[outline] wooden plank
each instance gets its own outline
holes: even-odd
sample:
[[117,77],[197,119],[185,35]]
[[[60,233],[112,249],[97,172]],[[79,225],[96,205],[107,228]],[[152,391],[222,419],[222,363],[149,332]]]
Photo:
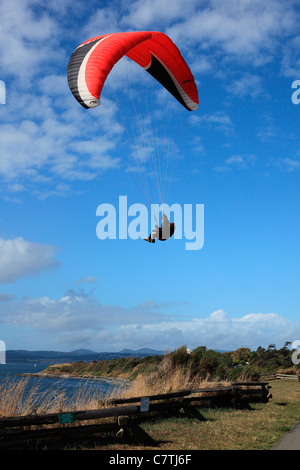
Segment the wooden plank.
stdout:
[[236,387],[248,385],[246,386],[256,386],[267,385],[269,382],[236,382],[229,386],[210,388],[202,388],[181,390],[177,392],[162,394],[133,397],[121,399],[111,399],[107,401],[107,403],[120,404],[130,403],[134,403],[139,402],[141,398],[148,397],[150,401],[157,400],[187,396],[194,393],[212,393],[232,390],[232,386]]
[[[138,405],[119,406],[93,410],[78,411],[73,412],[74,417],[74,421],[90,420],[133,414],[140,414],[140,406]],[[33,425],[54,424],[59,422],[59,414],[52,414],[50,415],[32,415],[30,416],[1,418],[0,423],[1,427],[26,426]],[[160,409],[172,407],[181,403],[179,402],[165,401],[167,402],[155,403],[149,405],[149,410],[156,409]]]
[[[24,430],[23,428],[5,429],[0,430],[0,447],[1,447],[12,440],[21,439],[30,439],[34,438],[37,439],[57,436],[85,433],[90,433],[115,431],[120,429],[120,423],[123,421],[119,418],[117,423],[86,424],[82,426],[64,426],[31,430]],[[163,403],[154,403],[149,406],[149,412],[172,410],[180,408],[181,406],[180,402],[167,402]],[[126,425],[128,421],[128,415],[133,414],[148,414],[139,412],[139,406],[129,406],[125,407],[121,407],[114,409],[119,411],[118,416],[120,416],[126,412]],[[83,419],[87,419],[85,415]]]
[[226,392],[226,391],[230,392],[232,389],[232,387],[230,386],[228,387],[208,388],[203,388],[195,389],[191,390],[191,394],[198,393],[211,393]]
[[300,376],[299,375],[283,374],[275,374],[275,378],[278,379],[287,379],[296,380],[300,380]]
[[31,425],[50,424],[57,423],[59,420],[59,413],[50,413],[52,414],[38,415],[32,415],[20,416],[6,417],[0,418],[0,428],[9,426],[13,427],[14,426],[27,426]]
[[232,386],[245,386],[245,385],[249,386],[253,386],[268,385],[268,382],[263,381],[261,382],[236,382],[232,383]]
[[[74,420],[88,420],[97,419],[116,416],[124,414],[130,414],[135,413],[139,411],[139,405],[132,405],[130,406],[118,407],[114,407],[92,410],[77,411],[73,412]],[[0,419],[0,427],[9,426],[24,426],[33,425],[54,424],[59,422],[59,413],[51,413],[53,414],[39,415],[30,415],[18,417],[9,417]]]
[[17,442],[21,443],[25,440],[36,439],[40,439],[54,437],[61,437],[65,436],[69,437],[73,435],[76,436],[86,434],[91,434],[113,432],[117,432],[120,428],[117,423],[105,423],[101,424],[95,424],[80,426],[47,428],[34,430],[30,430],[16,429],[11,432],[0,438],[0,448],[7,448],[11,446],[15,446]]
[[140,402],[142,398],[149,398],[150,401],[152,401],[164,399],[176,398],[186,396],[193,392],[191,391],[193,390],[181,390],[181,391],[163,394],[149,395],[119,399],[113,399],[107,400],[107,403],[120,404],[131,403],[135,403]]

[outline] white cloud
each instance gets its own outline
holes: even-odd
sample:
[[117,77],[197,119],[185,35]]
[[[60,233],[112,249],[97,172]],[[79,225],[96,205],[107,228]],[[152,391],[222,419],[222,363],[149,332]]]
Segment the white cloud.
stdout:
[[260,95],[264,92],[262,84],[262,78],[257,75],[249,73],[245,73],[238,79],[233,81],[228,85],[226,86],[226,90],[230,93],[236,96],[243,97],[250,97],[254,98]]
[[7,240],[0,239],[0,283],[12,283],[19,278],[38,274],[45,270],[51,269],[58,266],[58,262],[55,260],[54,255],[56,251],[55,247],[48,245],[43,245],[39,243],[26,241],[21,237],[18,238]]
[[1,27],[0,30],[0,43],[6,45],[0,49],[0,59],[2,67],[9,73],[23,80],[28,78],[34,74],[43,63],[44,67],[50,61],[56,60],[60,53],[56,41],[58,28],[56,21],[44,10],[42,14],[39,14],[34,11],[35,2],[28,0],[12,0],[9,2],[1,1],[0,6]]
[[231,169],[243,170],[248,169],[254,165],[256,161],[256,156],[252,154],[248,154],[250,155],[233,155],[225,160],[225,164],[214,167],[214,171],[220,172],[227,171]]
[[81,285],[79,284],[83,284],[96,283],[97,281],[97,277],[93,276],[85,276],[87,277],[78,279],[75,283]]
[[19,125],[5,124],[0,127],[0,145],[1,151],[0,170],[0,174],[4,176],[7,180],[12,180],[21,175],[35,174],[45,164],[52,153],[53,143],[51,139],[44,133],[40,132],[39,127],[33,122],[25,121]]
[[[68,8],[59,7],[55,1],[45,2],[43,6],[35,0],[14,0],[0,3],[0,15],[2,19],[0,31],[0,42],[6,46],[0,49],[0,59],[8,79],[6,106],[0,106],[0,178],[6,183],[1,192],[12,192],[12,187],[30,191],[40,197],[47,197],[51,195],[64,195],[63,185],[65,181],[80,180],[91,180],[104,171],[119,168],[120,160],[112,154],[117,144],[116,138],[122,134],[123,130],[116,120],[116,109],[109,108],[105,99],[101,111],[101,122],[98,121],[99,110],[89,113],[81,108],[71,95],[68,85],[66,74],[60,71],[66,69],[68,58],[66,50],[66,33],[63,19],[70,9],[80,13],[80,2],[64,2]],[[67,33],[67,39],[73,36],[78,37],[79,31],[71,29]],[[40,182],[44,183],[42,188]]]
[[239,347],[249,347],[255,349],[260,345],[265,347],[272,343],[280,345],[286,341],[290,341],[300,335],[300,322],[291,322],[279,315],[274,313],[268,314],[250,314],[240,318],[231,318],[224,312],[220,310],[212,313],[209,317],[201,319],[199,317],[189,321],[178,321],[174,320],[159,323],[147,324],[141,326],[135,325],[125,325],[112,333],[111,341],[121,344],[123,334],[130,343],[140,347],[143,345],[160,349],[167,348],[173,349],[183,344],[187,344],[189,348],[194,348],[200,345],[204,345],[211,348],[220,349],[235,349]]
[[273,117],[268,114],[269,113],[264,113],[261,117],[263,124],[259,126],[259,129],[257,133],[257,137],[263,142],[271,142],[275,141],[275,137],[282,136],[282,131],[275,126],[273,121]]
[[250,165],[253,165],[256,159],[256,157],[255,156],[251,154],[252,155],[234,155],[229,158],[225,160],[225,162],[227,165],[236,166],[239,168],[246,168]]
[[145,302],[130,308],[101,304],[91,293],[87,294],[83,291],[69,290],[63,297],[57,300],[48,297],[33,299],[25,298],[18,302],[13,300],[7,305],[0,306],[0,319],[7,328],[13,328],[18,327],[18,331],[22,331],[22,327],[31,328],[38,336],[47,338],[48,343],[47,347],[52,348],[57,344],[64,345],[65,349],[78,347],[79,345],[100,351],[108,351],[121,349],[127,347],[135,349],[141,347],[149,347],[162,350],[172,350],[184,344],[193,349],[198,346],[204,345],[210,348],[228,350],[240,347],[248,347],[255,349],[259,346],[267,347],[270,343],[274,343],[279,346],[300,337],[300,323],[296,321],[291,321],[276,313],[253,313],[239,317],[233,318],[220,309],[203,318],[197,317],[187,320],[178,319],[171,314],[165,315],[162,310],[166,307],[170,310],[172,304],[157,304],[151,301]]
[[294,158],[284,157],[285,158],[280,158],[276,160],[275,165],[281,169],[282,171],[291,172],[295,171],[300,169],[300,160],[298,160]]
[[147,27],[151,26],[156,30],[157,26],[187,17],[194,12],[195,8],[199,2],[192,0],[187,1],[189,2],[183,2],[180,0],[174,0],[171,2],[168,0],[138,0],[131,3],[128,8],[128,13],[123,16],[122,23],[127,24],[135,28],[137,27],[142,30]]
[[[0,149],[1,153],[0,168],[0,177],[12,186],[34,189],[42,179],[44,183],[50,183],[53,191],[53,180],[63,181],[78,180],[89,180],[95,178],[99,173],[111,169],[118,169],[120,165],[120,159],[112,155],[123,129],[115,120],[112,112],[108,113],[101,109],[101,120],[100,127],[98,121],[99,112],[87,113],[83,116],[83,111],[72,102],[61,111],[53,105],[50,91],[48,95],[42,96],[38,105],[37,98],[25,93],[20,100],[16,94],[12,95],[5,109],[5,120],[0,126]],[[56,96],[60,93],[66,95],[66,90],[57,89]],[[99,126],[103,135],[97,136],[99,132]],[[49,194],[44,185],[43,190]],[[45,81],[41,86],[45,87]],[[61,83],[60,78],[57,83]]]
[[121,32],[119,21],[120,19],[120,12],[118,8],[114,8],[114,4],[111,4],[110,7],[99,8],[95,8],[92,15],[82,29],[80,34],[80,38],[78,38],[78,43],[76,47],[82,42],[90,38],[105,34],[117,32]]
[[45,297],[34,299],[25,298],[18,302],[11,303],[10,308],[6,307],[2,312],[0,308],[0,319],[2,323],[8,325],[29,326],[39,331],[55,334],[59,338],[61,332],[74,332],[75,335],[81,333],[89,333],[90,337],[95,340],[95,335],[104,330],[109,330],[117,325],[124,323],[128,324],[137,323],[143,324],[147,321],[150,314],[153,321],[163,320],[165,316],[157,312],[158,306],[152,303],[143,303],[131,308],[127,309],[120,306],[113,306],[102,304],[91,294],[87,294],[83,290],[77,291],[70,289],[58,300]]
[[233,132],[234,125],[229,115],[225,114],[226,113],[219,111],[221,112],[216,112],[211,114],[207,114],[199,116],[200,115],[195,115],[191,116],[190,120],[192,124],[204,126],[204,125],[213,128],[222,132],[226,134]]
[[168,28],[168,32],[175,41],[181,41],[187,44],[199,45],[203,49],[215,48],[219,51],[243,61],[249,61],[256,65],[262,64],[271,60],[279,48],[280,40],[287,37],[297,30],[297,19],[298,15],[294,9],[295,2],[282,3],[278,0],[272,0],[266,3],[258,0],[245,0],[241,2],[237,0],[224,1],[220,0],[212,0],[205,3],[195,3],[194,13]]
[[300,70],[300,57],[299,53],[300,47],[300,35],[291,38],[283,48],[282,58],[281,63],[281,69],[283,76],[290,77],[294,79],[299,76]]

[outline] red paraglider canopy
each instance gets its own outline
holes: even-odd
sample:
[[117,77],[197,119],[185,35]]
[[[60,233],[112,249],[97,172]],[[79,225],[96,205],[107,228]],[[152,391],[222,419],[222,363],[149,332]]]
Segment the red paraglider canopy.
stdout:
[[157,80],[189,111],[196,110],[199,102],[197,89],[194,78],[188,66],[177,47],[168,36],[160,32],[131,32],[107,34],[90,39],[81,44],[74,52],[69,61],[67,73],[69,86],[74,96],[83,107],[88,108],[95,107],[100,104],[100,95],[106,79],[112,68],[123,56],[127,56],[141,66]]

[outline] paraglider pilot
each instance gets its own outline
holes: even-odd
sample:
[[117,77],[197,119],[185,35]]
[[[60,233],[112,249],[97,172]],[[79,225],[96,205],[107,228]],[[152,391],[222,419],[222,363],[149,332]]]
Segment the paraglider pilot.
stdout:
[[144,239],[144,240],[149,242],[150,243],[155,243],[156,238],[157,239],[161,241],[164,241],[170,238],[174,234],[175,230],[175,225],[174,223],[170,223],[165,213],[163,213],[162,218],[162,223],[160,227],[157,224],[155,229],[150,233],[149,237]]

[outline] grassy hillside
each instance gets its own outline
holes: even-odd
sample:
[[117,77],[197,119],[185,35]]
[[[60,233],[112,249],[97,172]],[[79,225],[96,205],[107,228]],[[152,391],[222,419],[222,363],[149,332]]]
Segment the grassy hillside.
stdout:
[[196,377],[204,379],[223,380],[235,381],[241,378],[252,380],[257,380],[261,375],[280,372],[300,374],[300,366],[292,364],[292,352],[289,348],[290,343],[286,343],[282,349],[276,349],[275,345],[271,345],[266,349],[260,347],[255,351],[245,348],[240,348],[234,351],[222,353],[208,349],[203,345],[190,352],[186,346],[182,346],[174,351],[163,356],[148,356],[144,358],[126,358],[96,361],[88,363],[81,361],[76,363],[50,366],[44,370],[49,374],[68,374],[78,376],[101,376],[125,378],[131,380],[135,379],[140,375],[150,375],[160,370],[163,376],[163,363],[167,360],[173,369],[179,368],[192,379]]
[[114,377],[130,379],[134,379],[141,373],[151,373],[160,362],[163,356],[148,356],[145,358],[124,358],[107,360],[95,361],[89,363],[82,361],[72,364],[53,365],[46,368],[44,372],[48,374],[67,374],[77,376],[95,376],[99,377],[103,376],[108,377]]

